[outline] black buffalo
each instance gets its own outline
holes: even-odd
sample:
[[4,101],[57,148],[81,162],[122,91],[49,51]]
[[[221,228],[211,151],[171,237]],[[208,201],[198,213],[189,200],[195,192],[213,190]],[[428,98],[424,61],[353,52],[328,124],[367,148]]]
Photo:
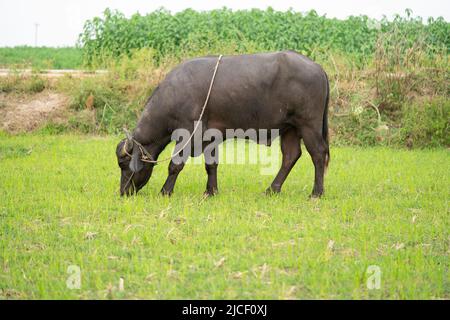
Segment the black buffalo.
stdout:
[[[281,141],[282,165],[267,192],[280,192],[282,185],[301,154],[300,142],[302,138],[315,166],[315,179],[311,197],[317,197],[323,195],[323,186],[324,172],[328,164],[329,156],[327,115],[329,96],[329,85],[327,76],[321,66],[304,56],[292,51],[229,56],[224,56],[221,60],[202,122],[203,133],[207,128],[216,128],[225,134],[225,129],[278,129]],[[171,71],[155,90],[149,99],[135,129],[130,137],[121,141],[117,146],[116,153],[121,171],[120,195],[130,195],[141,189],[148,182],[155,164],[143,161],[143,157],[158,159],[159,155],[170,142],[174,129],[183,128],[192,132],[201,112],[218,57],[208,56],[193,59],[183,62]],[[170,195],[173,191],[177,177],[185,164],[170,161],[167,180],[161,190],[162,194]],[[206,163],[207,181],[206,194],[211,195],[217,193],[217,163]]]

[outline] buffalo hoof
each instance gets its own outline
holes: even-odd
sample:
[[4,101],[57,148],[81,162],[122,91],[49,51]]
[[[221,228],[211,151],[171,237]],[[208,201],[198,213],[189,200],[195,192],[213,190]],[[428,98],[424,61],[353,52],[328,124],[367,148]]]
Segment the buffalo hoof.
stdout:
[[266,189],[265,194],[266,195],[270,196],[272,195],[279,194],[281,191],[281,189],[275,189],[271,187],[270,187]]
[[309,199],[315,200],[316,199],[320,199],[322,197],[323,193],[312,193],[309,197]]
[[218,190],[206,190],[203,195],[206,197],[210,197],[214,196],[218,194]]
[[170,197],[172,195],[173,191],[168,191],[164,189],[161,189],[160,194],[160,195]]

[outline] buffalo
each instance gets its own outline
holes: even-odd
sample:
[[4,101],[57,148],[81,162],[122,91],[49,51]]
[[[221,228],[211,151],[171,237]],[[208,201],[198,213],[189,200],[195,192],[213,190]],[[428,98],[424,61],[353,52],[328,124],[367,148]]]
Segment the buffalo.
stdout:
[[[130,195],[138,192],[149,180],[159,155],[172,140],[174,131],[178,129],[185,129],[193,134],[196,122],[201,114],[201,128],[204,132],[208,129],[213,128],[223,133],[228,129],[255,129],[278,130],[282,154],[282,163],[281,168],[266,192],[271,193],[278,193],[289,173],[301,155],[301,139],[311,156],[315,169],[314,185],[311,196],[320,197],[324,191],[324,173],[328,165],[329,158],[328,125],[329,81],[322,67],[308,58],[294,51],[223,56],[218,64],[218,56],[209,56],[190,59],[176,66],[155,89],[147,102],[134,131],[117,144],[116,154],[121,172],[120,191],[121,195]],[[175,161],[171,159],[168,168],[168,176],[161,190],[163,195],[171,195],[178,175],[184,167],[186,161]],[[207,184],[205,195],[217,194],[217,161],[206,161]],[[181,140],[176,140],[175,150],[182,148],[183,160],[188,156],[199,156],[205,149],[195,152],[191,144],[184,146]],[[212,81],[211,76],[218,65],[218,69],[210,93],[209,100],[202,114],[204,104]],[[269,145],[274,137],[269,137],[269,141],[256,141]]]

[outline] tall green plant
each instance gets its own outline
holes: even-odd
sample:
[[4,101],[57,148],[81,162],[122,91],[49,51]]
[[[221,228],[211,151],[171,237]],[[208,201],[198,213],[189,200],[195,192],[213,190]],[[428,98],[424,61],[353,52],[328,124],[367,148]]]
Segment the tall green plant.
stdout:
[[[270,8],[266,10],[255,9],[234,11],[224,8],[216,10],[200,12],[189,9],[173,14],[163,8],[145,15],[135,14],[129,18],[117,11],[106,9],[102,17],[96,17],[86,22],[79,40],[80,45],[84,48],[84,57],[89,64],[105,62],[105,57],[118,57],[122,55],[130,55],[133,50],[146,47],[154,48],[156,61],[167,55],[178,56],[186,52],[187,48],[200,44],[207,49],[210,42],[235,43],[251,43],[259,49],[267,51],[293,49],[313,57],[318,51],[328,50],[339,51],[354,55],[358,61],[362,62],[373,54],[380,33],[388,32],[393,28],[399,28],[406,36],[406,40],[411,44],[418,40],[419,35],[425,34],[424,42],[432,48],[436,46],[450,48],[450,24],[441,18],[428,20],[426,25],[421,18],[413,18],[409,10],[406,17],[397,16],[393,21],[386,20],[374,21],[365,16],[352,16],[343,20],[318,15],[314,10],[305,14],[291,10],[284,12],[276,11]],[[241,47],[236,47],[237,52],[243,51]]]

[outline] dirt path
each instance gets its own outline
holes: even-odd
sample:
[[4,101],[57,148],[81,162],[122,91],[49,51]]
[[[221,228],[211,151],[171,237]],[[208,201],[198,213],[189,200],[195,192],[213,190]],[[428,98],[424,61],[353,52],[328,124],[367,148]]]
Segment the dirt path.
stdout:
[[[18,133],[32,131],[50,122],[57,123],[66,123],[70,112],[68,105],[68,98],[63,94],[49,90],[45,90],[36,94],[0,93],[0,130],[12,133]],[[64,76],[68,74],[76,78],[80,78],[96,76],[107,73],[106,70],[87,71],[83,70],[45,70],[38,73],[39,77],[46,78],[50,81]],[[13,75],[19,75],[27,78],[35,73],[30,69],[25,69],[17,70],[0,68],[0,77],[5,77]]]
[[[85,71],[87,70],[73,70],[67,69],[65,70],[43,70],[39,72],[39,76],[50,78],[54,78],[61,77],[67,74],[69,74],[75,77],[88,77],[107,73],[107,71],[105,70]],[[10,69],[0,69],[0,77],[5,77],[12,74],[29,75],[33,74],[33,69],[20,69],[16,70]]]
[[68,110],[68,101],[67,97],[59,93],[48,91],[44,91],[37,94],[24,96],[0,93],[0,130],[4,130],[11,133],[16,133],[33,130],[51,121],[58,123],[62,123],[66,121],[66,114]]

